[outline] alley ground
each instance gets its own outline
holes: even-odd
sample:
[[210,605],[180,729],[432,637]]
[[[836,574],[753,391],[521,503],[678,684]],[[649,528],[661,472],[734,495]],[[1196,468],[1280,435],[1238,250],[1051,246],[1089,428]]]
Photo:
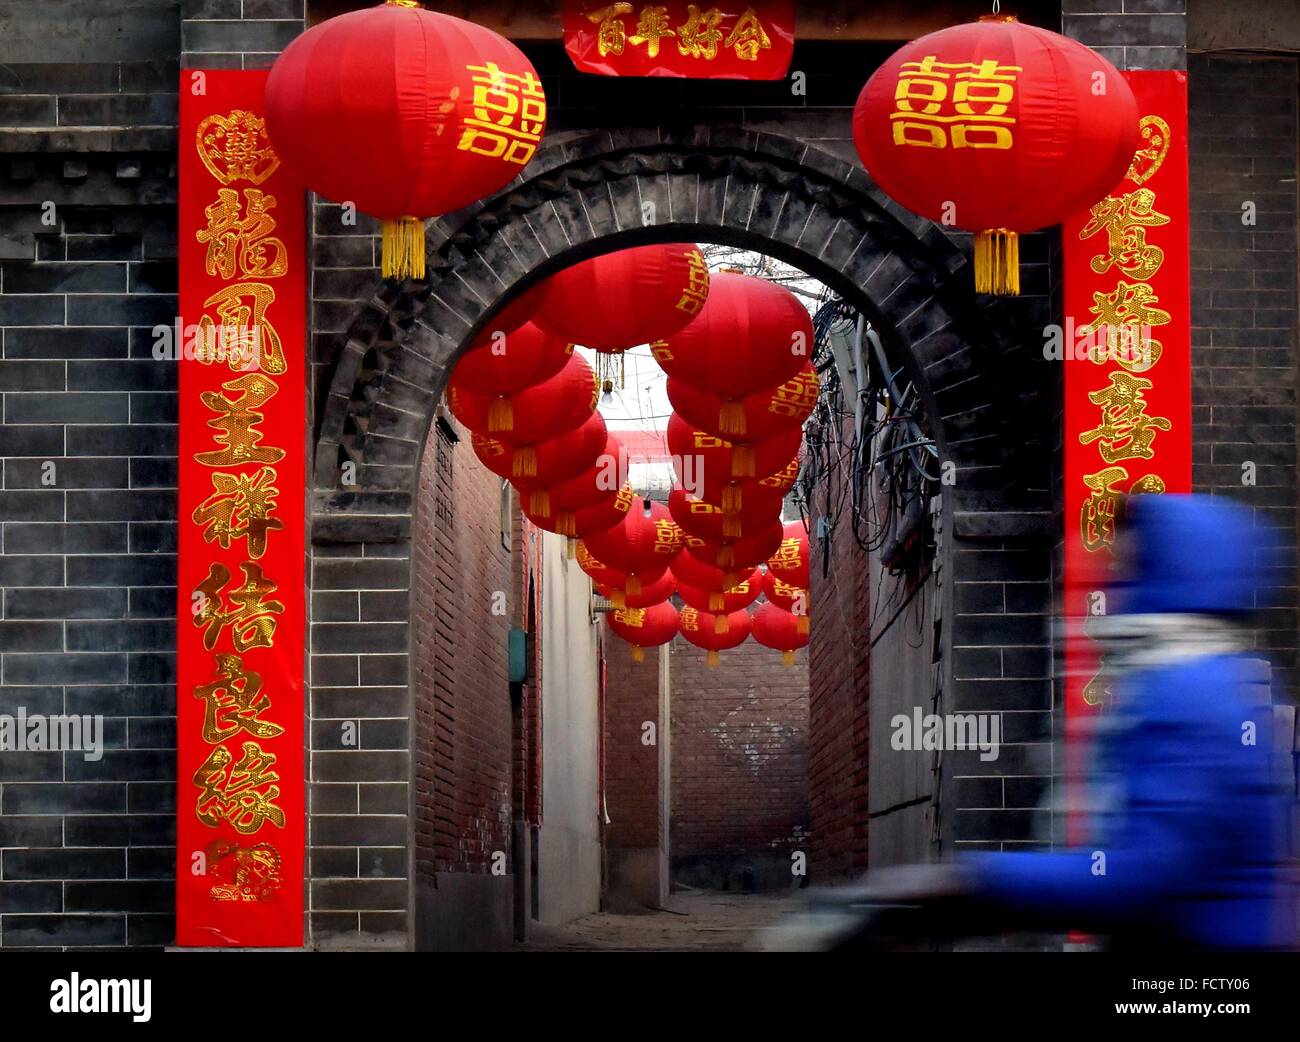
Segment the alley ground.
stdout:
[[592,914],[560,927],[544,927],[531,923],[529,942],[515,946],[520,951],[600,950],[607,951],[722,951],[755,950],[757,933],[797,905],[797,898],[788,893],[698,892],[673,893],[662,910],[634,916],[604,912]]

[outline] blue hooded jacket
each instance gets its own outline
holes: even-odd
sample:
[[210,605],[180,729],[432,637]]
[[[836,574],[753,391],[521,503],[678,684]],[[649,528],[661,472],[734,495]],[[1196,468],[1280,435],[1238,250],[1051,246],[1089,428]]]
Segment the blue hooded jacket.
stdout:
[[[1284,802],[1269,699],[1250,694],[1257,655],[1214,653],[1196,656],[1175,654],[1123,674],[1094,751],[1095,768],[1115,796],[1114,811],[1096,842],[1088,848],[1056,853],[993,853],[969,859],[977,897],[1068,927],[1092,932],[1145,934],[1205,948],[1287,947],[1293,943],[1294,916],[1283,848]],[[1126,614],[1240,616],[1255,609],[1260,574],[1274,561],[1270,542],[1253,525],[1251,513],[1224,500],[1200,496],[1148,495],[1133,498],[1126,530],[1132,538],[1128,578],[1116,586],[1112,599]]]

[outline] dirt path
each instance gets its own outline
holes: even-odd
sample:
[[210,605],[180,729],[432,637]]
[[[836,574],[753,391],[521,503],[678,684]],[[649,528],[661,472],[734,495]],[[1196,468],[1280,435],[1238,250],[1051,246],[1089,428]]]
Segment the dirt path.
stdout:
[[591,950],[660,951],[712,950],[727,951],[753,949],[755,932],[779,918],[793,903],[788,894],[753,894],[718,892],[691,892],[671,895],[665,910],[638,915],[623,915],[603,912],[587,916],[560,927],[546,927],[530,923],[530,941],[515,946],[519,951]]

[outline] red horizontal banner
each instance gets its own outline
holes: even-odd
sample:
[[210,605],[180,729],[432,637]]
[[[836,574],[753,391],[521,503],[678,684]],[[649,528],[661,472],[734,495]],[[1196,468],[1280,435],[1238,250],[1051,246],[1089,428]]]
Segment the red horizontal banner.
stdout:
[[623,2],[609,3],[602,0],[566,0],[564,7],[564,37],[566,49],[578,71],[610,76],[776,80],[786,76],[794,48],[795,8],[794,0],[757,0],[749,5],[732,3],[724,7],[676,2],[661,4]]
[[180,85],[179,320],[175,329],[179,393],[177,944],[187,946],[301,946],[303,942],[304,794],[304,451],[306,395],[305,348],[305,188],[281,166],[263,126],[264,71],[185,70]]
[[1122,515],[1116,513],[1120,498],[1128,495],[1190,492],[1191,484],[1190,268],[1186,74],[1181,72],[1141,71],[1124,74],[1138,100],[1143,144],[1123,181],[1102,201],[1063,223],[1065,325],[1062,337],[1064,372],[1064,594],[1067,739],[1071,773],[1082,769],[1080,743],[1088,717],[1105,710],[1112,694],[1096,643],[1087,636],[1091,621],[1110,612],[1106,597]]

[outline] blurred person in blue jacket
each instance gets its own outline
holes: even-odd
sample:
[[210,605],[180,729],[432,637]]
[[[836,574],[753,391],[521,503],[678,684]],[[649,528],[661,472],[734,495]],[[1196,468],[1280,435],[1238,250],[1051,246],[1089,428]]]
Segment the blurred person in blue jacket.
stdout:
[[[950,864],[914,866],[869,873],[863,885],[822,904],[822,912],[834,946],[847,947],[1016,932],[1079,930],[1107,937],[1112,947],[1233,949],[1293,947],[1296,917],[1285,831],[1294,797],[1294,767],[1274,743],[1272,709],[1247,625],[1275,554],[1247,510],[1222,499],[1193,495],[1146,495],[1131,497],[1117,555],[1124,575],[1110,593],[1112,612],[1092,634],[1101,640],[1114,695],[1098,729],[1091,768],[1103,799],[1095,818],[1096,832],[1082,847],[1058,852],[1002,852],[971,855]],[[857,925],[849,930],[824,913],[832,904],[857,909]]]

